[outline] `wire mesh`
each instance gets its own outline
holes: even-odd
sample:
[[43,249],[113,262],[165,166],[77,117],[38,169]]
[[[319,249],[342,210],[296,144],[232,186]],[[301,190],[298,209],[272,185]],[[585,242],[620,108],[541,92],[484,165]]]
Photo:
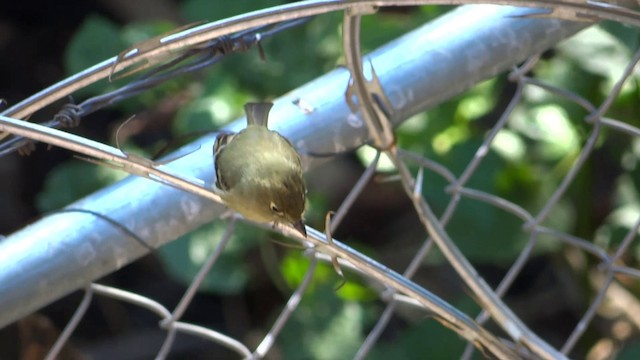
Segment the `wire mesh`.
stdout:
[[[470,358],[475,351],[495,358],[566,358],[582,338],[604,303],[624,298],[637,305],[637,301],[627,281],[640,275],[638,268],[625,265],[624,257],[631,252],[640,223],[638,211],[622,242],[615,247],[604,247],[588,237],[553,228],[551,217],[606,134],[612,131],[638,140],[640,128],[606,115],[630,78],[637,76],[638,49],[605,99],[598,104],[532,75],[540,59],[539,53],[590,24],[534,17],[540,15],[539,10],[490,6],[464,6],[361,59],[359,39],[360,18],[376,11],[375,5],[399,5],[394,1],[304,2],[188,29],[165,37],[181,39],[174,44],[155,39],[61,83],[3,112],[0,129],[17,136],[4,143],[3,152],[15,151],[32,139],[64,147],[137,175],[69,206],[65,212],[51,215],[0,242],[0,263],[6,264],[0,275],[2,292],[0,322],[3,326],[78,288],[84,288],[84,298],[46,357],[54,360],[73,333],[95,295],[133,304],[154,313],[166,336],[155,357],[168,358],[179,334],[187,334],[221,345],[242,358],[272,357],[276,340],[310,287],[319,261],[337,260],[341,266],[370,280],[379,297],[387,305],[354,358],[365,358],[377,343],[397,310],[408,307],[421,309],[425,321],[433,318],[468,341],[462,357]],[[214,329],[182,321],[183,315],[234,233],[236,219],[232,220],[173,311],[151,298],[110,286],[89,283],[223,213],[217,197],[208,190],[212,174],[210,157],[211,137],[198,142],[203,149],[165,165],[51,128],[71,123],[60,119],[80,117],[178,75],[208,67],[235,46],[240,51],[257,44],[263,31],[249,31],[255,27],[335,10],[344,11],[343,42],[346,66],[276,101],[274,117],[282,120],[274,125],[295,144],[334,153],[367,143],[377,149],[373,159],[322,232],[309,227],[307,240],[288,228],[275,229],[304,245],[311,265],[269,330],[254,347]],[[539,91],[583,109],[587,116],[572,121],[583,122],[588,134],[557,187],[537,211],[470,184],[502,133],[516,122],[518,106],[526,106],[529,91]],[[596,294],[561,346],[554,347],[526,325],[502,299],[539,246],[544,237],[592,258]],[[460,174],[428,157],[395,144],[394,128],[407,118],[509,68],[508,80],[515,85],[514,95]],[[353,210],[353,204],[373,178],[383,155],[390,160],[427,237],[400,274],[334,239],[332,235]],[[482,203],[510,214],[519,221],[524,239],[518,255],[494,291],[477,271],[447,231],[447,225],[465,201]],[[25,123],[10,117],[21,118],[100,77],[110,76],[143,60],[186,47],[183,57],[201,56],[200,60],[181,68],[182,56],[158,67],[150,75],[105,97],[90,99],[44,125]],[[436,247],[457,274],[482,310],[474,319],[411,279]],[[551,16],[575,21],[579,14],[592,16],[581,20],[610,19],[633,24],[640,21],[639,14],[616,5],[594,4],[576,11],[574,2],[549,4],[531,3],[551,7]],[[429,201],[430,193],[423,190],[434,177],[443,179],[449,200],[438,216]],[[302,100],[313,107],[310,113],[289,111]],[[638,329],[638,313],[630,309],[626,315]],[[152,203],[159,211],[139,211]],[[242,127],[238,121],[226,129],[234,131]],[[325,161],[311,159],[311,168]],[[130,198],[132,193],[138,194],[132,207]],[[426,65],[433,68],[416,73]]]

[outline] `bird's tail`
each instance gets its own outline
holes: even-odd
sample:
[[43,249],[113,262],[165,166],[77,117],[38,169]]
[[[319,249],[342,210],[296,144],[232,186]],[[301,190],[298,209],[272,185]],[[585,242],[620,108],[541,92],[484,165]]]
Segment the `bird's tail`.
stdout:
[[269,102],[263,102],[261,103],[248,103],[244,105],[245,110],[247,117],[247,125],[257,125],[267,127],[268,121],[268,115],[273,103]]

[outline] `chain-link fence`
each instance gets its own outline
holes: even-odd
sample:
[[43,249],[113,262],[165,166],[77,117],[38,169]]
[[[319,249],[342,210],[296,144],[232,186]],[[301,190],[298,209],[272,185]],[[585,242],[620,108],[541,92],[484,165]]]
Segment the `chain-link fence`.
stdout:
[[[612,356],[623,342],[640,328],[637,292],[634,242],[640,223],[638,209],[621,200],[614,204],[597,204],[604,218],[623,216],[627,225],[619,243],[600,229],[587,234],[560,225],[559,217],[572,215],[564,202],[576,192],[587,198],[598,196],[575,184],[590,178],[581,175],[608,141],[620,147],[616,180],[638,184],[634,175],[640,131],[636,123],[616,119],[608,113],[615,102],[630,96],[638,104],[637,91],[623,89],[637,85],[640,50],[630,57],[605,98],[595,105],[572,89],[561,88],[539,54],[601,19],[638,27],[640,14],[619,5],[600,3],[556,2],[528,2],[530,9],[488,5],[464,5],[362,57],[360,53],[360,19],[375,13],[379,6],[420,5],[430,1],[374,1],[324,2],[310,1],[286,5],[182,30],[137,45],[2,112],[0,129],[15,136],[5,138],[3,154],[30,146],[28,138],[75,151],[98,162],[136,175],[114,184],[28,226],[0,241],[0,325],[9,325],[72,291],[84,288],[84,298],[46,356],[52,359],[60,355],[95,297],[106,297],[144,308],[157,316],[158,326],[167,336],[155,351],[157,358],[169,357],[185,334],[221,345],[242,358],[280,357],[276,340],[298,309],[322,261],[339,263],[351,282],[357,273],[385,306],[355,354],[337,353],[325,348],[325,357],[364,358],[374,349],[399,313],[420,323],[437,323],[460,336],[468,346],[459,350],[460,357],[471,358],[477,350],[486,357],[552,359],[586,355],[575,348],[592,326],[629,329],[609,342],[589,334],[594,359],[599,351]],[[342,37],[345,65],[275,100],[270,124],[306,153],[309,170],[326,165],[329,158],[310,155],[343,153],[367,143],[373,154],[361,175],[332,217],[318,230],[309,227],[306,239],[287,227],[274,229],[303,245],[310,264],[269,329],[247,345],[250,334],[235,335],[182,319],[236,231],[236,220],[230,219],[174,310],[148,296],[92,282],[220,216],[226,211],[210,188],[213,175],[211,153],[214,136],[205,137],[176,152],[183,156],[168,163],[155,162],[54,128],[68,126],[92,112],[181,75],[206,68],[231,53],[251,50],[268,36],[277,43],[279,32],[303,24],[308,16],[343,11]],[[412,255],[406,263],[377,262],[331,237],[356,210],[352,208],[385,160],[394,168],[386,177],[400,183],[422,230],[412,234]],[[483,136],[472,152],[453,165],[445,160],[451,138],[432,139],[443,152],[426,154],[396,141],[394,130],[409,118],[413,124],[428,121],[416,116],[483,82],[507,72],[513,94],[489,125],[476,123]],[[518,310],[503,300],[518,277],[529,276],[525,269],[543,249],[554,249],[568,264],[583,268],[595,292],[577,321],[562,326],[572,329],[563,340],[545,338],[546,331],[533,330],[531,320],[520,320],[532,308],[550,309],[558,299],[528,294]],[[507,158],[534,152],[550,127],[559,147],[574,144],[579,150],[550,166],[561,175],[541,204],[519,195],[517,187],[495,187],[495,152]],[[119,77],[143,70],[149,72],[112,92],[63,109],[51,122],[39,125],[18,120],[71,93],[105,77]],[[480,312],[444,300],[427,282],[412,278],[431,261],[448,263],[471,298],[482,308]],[[470,263],[483,248],[488,252],[504,249],[508,271],[494,287]],[[599,310],[617,311],[619,322],[593,325]],[[536,119],[526,119],[522,111],[544,101]],[[518,142],[513,132],[533,133],[531,142]],[[561,126],[568,120],[583,132],[575,134]],[[611,188],[607,198],[624,197],[625,192]],[[239,130],[245,122],[239,119],[224,130]],[[461,244],[456,236],[472,238],[472,247]],[[610,176],[593,172],[591,181]],[[495,223],[488,213],[502,212]],[[388,241],[399,241],[401,228]],[[409,348],[405,355],[423,353]]]

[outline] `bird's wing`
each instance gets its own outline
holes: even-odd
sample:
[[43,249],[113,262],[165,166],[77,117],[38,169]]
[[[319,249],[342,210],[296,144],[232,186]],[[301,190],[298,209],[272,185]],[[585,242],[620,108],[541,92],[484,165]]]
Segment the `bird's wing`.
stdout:
[[218,161],[225,148],[233,139],[237,134],[233,133],[222,133],[216,137],[213,148],[213,154],[215,169],[216,177],[215,186],[219,189],[225,191],[229,191],[229,186],[220,175],[221,169],[220,162]]

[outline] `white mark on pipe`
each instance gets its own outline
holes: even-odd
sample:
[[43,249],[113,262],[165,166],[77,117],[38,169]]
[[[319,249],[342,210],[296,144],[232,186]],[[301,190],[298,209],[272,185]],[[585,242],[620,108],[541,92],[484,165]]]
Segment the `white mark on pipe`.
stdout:
[[355,128],[361,128],[363,125],[363,121],[356,115],[351,113],[347,115],[347,123],[351,126]]

